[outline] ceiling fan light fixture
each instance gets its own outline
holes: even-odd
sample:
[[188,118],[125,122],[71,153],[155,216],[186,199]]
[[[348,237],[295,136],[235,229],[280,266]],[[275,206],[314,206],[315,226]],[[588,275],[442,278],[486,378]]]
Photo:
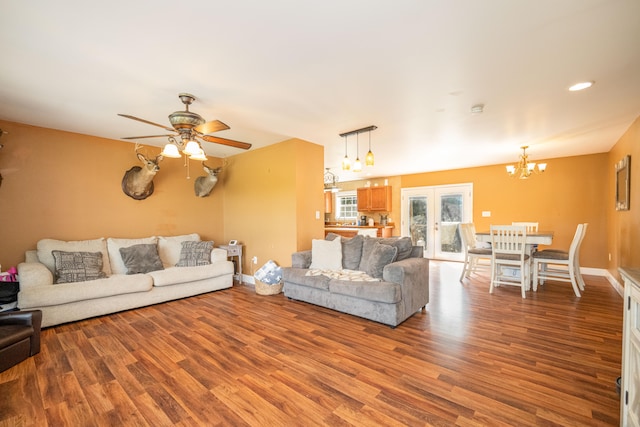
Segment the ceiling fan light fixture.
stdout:
[[201,151],[202,149],[199,144],[195,141],[193,140],[189,140],[191,141],[188,141],[183,151],[186,154],[190,156],[197,155],[200,149]]
[[192,160],[204,161],[208,160],[208,159],[205,154],[203,149],[200,148],[196,154],[192,154],[189,158]]
[[175,144],[171,143],[167,143],[164,147],[161,153],[162,156],[170,158],[180,158],[181,156],[179,152],[178,148]]

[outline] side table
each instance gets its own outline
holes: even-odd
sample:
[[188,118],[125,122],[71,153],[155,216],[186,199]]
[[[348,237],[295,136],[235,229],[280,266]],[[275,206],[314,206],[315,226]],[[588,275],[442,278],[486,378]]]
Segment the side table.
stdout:
[[233,276],[237,277],[238,282],[241,284],[243,283],[242,268],[242,259],[243,245],[237,244],[239,245],[220,245],[219,247],[226,250],[228,258],[237,257],[238,259],[238,272]]

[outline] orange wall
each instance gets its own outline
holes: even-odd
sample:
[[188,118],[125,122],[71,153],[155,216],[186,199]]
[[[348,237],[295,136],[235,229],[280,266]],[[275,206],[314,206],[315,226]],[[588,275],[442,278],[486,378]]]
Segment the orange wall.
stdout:
[[[244,244],[243,272],[250,273],[270,259],[282,266],[291,266],[291,254],[297,250],[310,249],[312,238],[323,238],[323,212],[324,207],[323,190],[323,165],[324,150],[322,146],[295,139],[277,144],[239,154],[228,159],[230,172],[226,175],[224,183],[225,193],[224,226],[226,239],[236,239]],[[250,265],[253,255],[259,258],[256,266]],[[314,216],[317,210],[320,215],[319,219]]]
[[[191,179],[187,181],[182,159],[164,159],[154,180],[155,193],[141,202],[125,195],[121,189],[121,179],[127,169],[140,164],[134,153],[134,145],[130,143],[0,121],[0,128],[9,132],[2,137],[4,148],[0,150],[0,170],[4,178],[0,190],[0,260],[3,270],[24,260],[24,250],[35,248],[37,241],[43,238],[54,238],[64,240],[89,239],[101,237],[142,237],[154,235],[172,235],[196,232],[204,239],[220,242],[224,240],[222,187],[219,183],[208,198],[195,197],[193,186],[196,177],[205,174],[199,162],[191,162]],[[154,157],[161,150],[156,147],[145,146],[142,151]],[[211,159],[208,164],[213,167],[221,164],[220,159]]]
[[[640,215],[637,214],[640,210],[640,116],[635,121],[610,151],[607,164],[607,187],[609,191],[608,199],[605,205],[608,219],[607,234],[607,239],[602,241],[607,243],[608,251],[612,254],[612,258],[608,265],[609,272],[619,280],[618,267],[640,267]],[[616,211],[614,203],[615,199],[615,164],[626,155],[631,155],[630,196],[630,209],[626,211]]]
[[[504,165],[499,165],[388,177],[393,193],[393,205],[389,217],[395,221],[394,235],[401,235],[401,188],[473,183],[474,196],[474,207],[473,220],[478,230],[488,230],[491,224],[509,224],[513,221],[538,221],[541,229],[554,231],[554,247],[569,248],[578,223],[589,222],[588,232],[582,247],[581,262],[584,266],[596,268],[607,268],[607,249],[602,243],[606,238],[607,229],[606,220],[608,189],[607,185],[608,155],[603,153],[594,155],[549,159],[547,171],[543,174],[526,180],[521,180],[508,177]],[[364,186],[367,180],[339,183],[341,190],[349,190]],[[376,183],[383,186],[384,178],[370,179],[372,186]],[[491,211],[491,218],[482,217],[482,211]]]

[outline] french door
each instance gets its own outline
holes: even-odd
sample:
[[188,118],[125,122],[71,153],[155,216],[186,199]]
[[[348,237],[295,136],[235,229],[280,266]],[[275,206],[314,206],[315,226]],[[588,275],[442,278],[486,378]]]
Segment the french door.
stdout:
[[424,257],[443,260],[463,261],[464,254],[458,228],[458,224],[462,222],[472,222],[473,215],[472,208],[472,197],[473,185],[469,184],[407,188],[401,190],[402,205],[401,212],[401,218],[402,235],[411,237],[414,245],[420,245],[424,247]]

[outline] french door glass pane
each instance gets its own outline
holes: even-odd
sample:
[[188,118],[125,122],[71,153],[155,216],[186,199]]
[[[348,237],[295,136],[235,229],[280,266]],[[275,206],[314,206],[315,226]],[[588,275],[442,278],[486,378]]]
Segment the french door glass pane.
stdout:
[[440,220],[441,234],[440,244],[442,252],[454,253],[461,253],[462,250],[461,239],[459,234],[458,225],[463,219],[463,199],[462,194],[453,194],[451,195],[445,195],[441,196],[441,216]]
[[412,241],[414,245],[426,247],[427,241],[427,197],[410,197],[410,219],[409,217],[410,224],[409,228]]

